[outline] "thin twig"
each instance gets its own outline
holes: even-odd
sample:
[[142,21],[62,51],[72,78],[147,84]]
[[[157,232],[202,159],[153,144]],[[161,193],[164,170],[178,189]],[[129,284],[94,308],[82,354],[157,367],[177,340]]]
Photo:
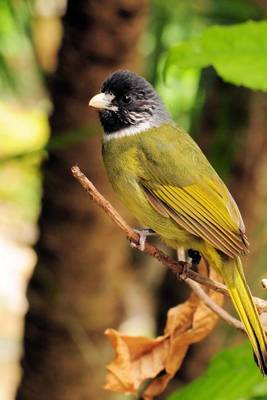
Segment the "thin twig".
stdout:
[[[230,314],[211,298],[207,292],[207,288],[204,289],[200,284],[186,276],[187,269],[185,269],[182,275],[182,279],[184,276],[184,280],[192,290],[207,307],[208,307],[216,314],[230,325],[238,329],[245,331],[244,326],[242,322],[235,318]],[[204,259],[203,267],[205,265],[206,274],[209,270],[208,264]],[[177,251],[177,257],[179,261],[179,248]],[[203,268],[201,268],[201,272],[203,273]]]
[[245,330],[243,324],[237,319],[233,317],[226,311],[211,299],[207,293],[201,288],[200,284],[196,282],[189,278],[186,278],[185,281],[197,295],[210,309],[229,324],[238,329]]
[[[78,166],[73,166],[71,169],[73,175],[80,183],[88,193],[94,202],[105,211],[105,212],[124,233],[129,241],[139,245],[139,236],[126,222],[114,208],[98,191],[93,184],[81,171]],[[155,258],[173,272],[180,275],[182,279],[186,281],[188,278],[215,291],[219,292],[225,295],[229,296],[226,286],[220,283],[203,276],[189,268],[185,274],[184,262],[179,262],[174,260],[156,247],[147,242],[145,242],[144,252]],[[254,297],[254,301],[260,313],[261,312],[267,312],[267,302],[262,299]]]

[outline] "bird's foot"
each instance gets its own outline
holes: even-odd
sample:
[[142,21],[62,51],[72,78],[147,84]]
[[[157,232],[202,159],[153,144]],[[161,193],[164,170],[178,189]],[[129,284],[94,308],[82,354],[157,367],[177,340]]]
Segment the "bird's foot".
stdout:
[[149,228],[143,228],[141,229],[134,229],[134,233],[135,231],[139,236],[139,242],[137,245],[135,242],[131,241],[130,242],[131,247],[139,249],[140,251],[144,251],[145,247],[145,243],[148,236],[151,236],[156,235],[156,232]]
[[177,275],[178,279],[184,280],[188,277],[188,273],[190,269],[198,265],[201,259],[201,256],[199,252],[192,249],[187,250],[187,251],[183,248],[178,248],[177,251],[177,258],[179,263],[183,268],[182,272]]
[[177,274],[177,279],[179,280],[183,280],[183,281],[187,279],[188,277],[189,272],[191,268],[191,264],[190,264],[187,262],[179,262],[179,265],[182,266],[182,271],[178,273]]
[[188,274],[188,270],[191,268],[192,264],[191,257],[190,259],[187,255],[186,257],[186,250],[183,248],[178,248],[177,251],[177,259],[180,265],[181,267],[182,265],[182,271],[178,273],[177,274],[177,279],[181,280],[185,280],[187,278]]

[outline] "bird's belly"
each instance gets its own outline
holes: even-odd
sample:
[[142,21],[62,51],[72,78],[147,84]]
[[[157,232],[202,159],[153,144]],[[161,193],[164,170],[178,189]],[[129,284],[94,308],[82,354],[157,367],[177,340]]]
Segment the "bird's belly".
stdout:
[[143,191],[137,182],[133,180],[127,180],[127,182],[123,182],[123,179],[118,179],[113,184],[114,189],[118,194],[124,204],[133,216],[137,218],[142,227],[148,227],[154,230],[162,239],[167,245],[175,249],[180,246],[187,247],[192,246],[192,235],[170,218],[165,217],[156,211],[150,204],[145,196]]

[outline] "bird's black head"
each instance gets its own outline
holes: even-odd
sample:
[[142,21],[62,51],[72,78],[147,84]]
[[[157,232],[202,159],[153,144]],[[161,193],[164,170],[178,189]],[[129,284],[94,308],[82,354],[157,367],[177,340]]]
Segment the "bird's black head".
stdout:
[[101,88],[101,92],[90,100],[89,105],[99,109],[100,119],[105,133],[110,134],[133,126],[137,127],[144,123],[151,124],[151,126],[156,126],[168,119],[169,116],[159,97],[152,86],[143,78],[129,71],[117,71],[110,75],[103,83]]

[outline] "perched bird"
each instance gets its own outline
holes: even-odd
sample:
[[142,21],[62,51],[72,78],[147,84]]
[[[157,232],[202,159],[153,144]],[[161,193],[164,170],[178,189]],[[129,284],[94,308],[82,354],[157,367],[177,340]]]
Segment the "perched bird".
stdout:
[[249,245],[245,232],[245,227],[236,203],[225,185],[210,164],[198,146],[186,132],[174,123],[154,88],[143,78],[129,71],[117,71],[110,75],[102,84],[101,91],[90,100],[89,105],[99,110],[100,119],[104,132],[102,144],[103,159],[110,182],[126,206],[142,225],[150,228],[158,234],[167,245],[175,249],[193,249],[199,252],[215,270],[219,272],[228,288],[232,301],[244,325],[258,364],[263,374],[267,374],[267,360],[266,337],[244,276],[240,255],[247,254]]

